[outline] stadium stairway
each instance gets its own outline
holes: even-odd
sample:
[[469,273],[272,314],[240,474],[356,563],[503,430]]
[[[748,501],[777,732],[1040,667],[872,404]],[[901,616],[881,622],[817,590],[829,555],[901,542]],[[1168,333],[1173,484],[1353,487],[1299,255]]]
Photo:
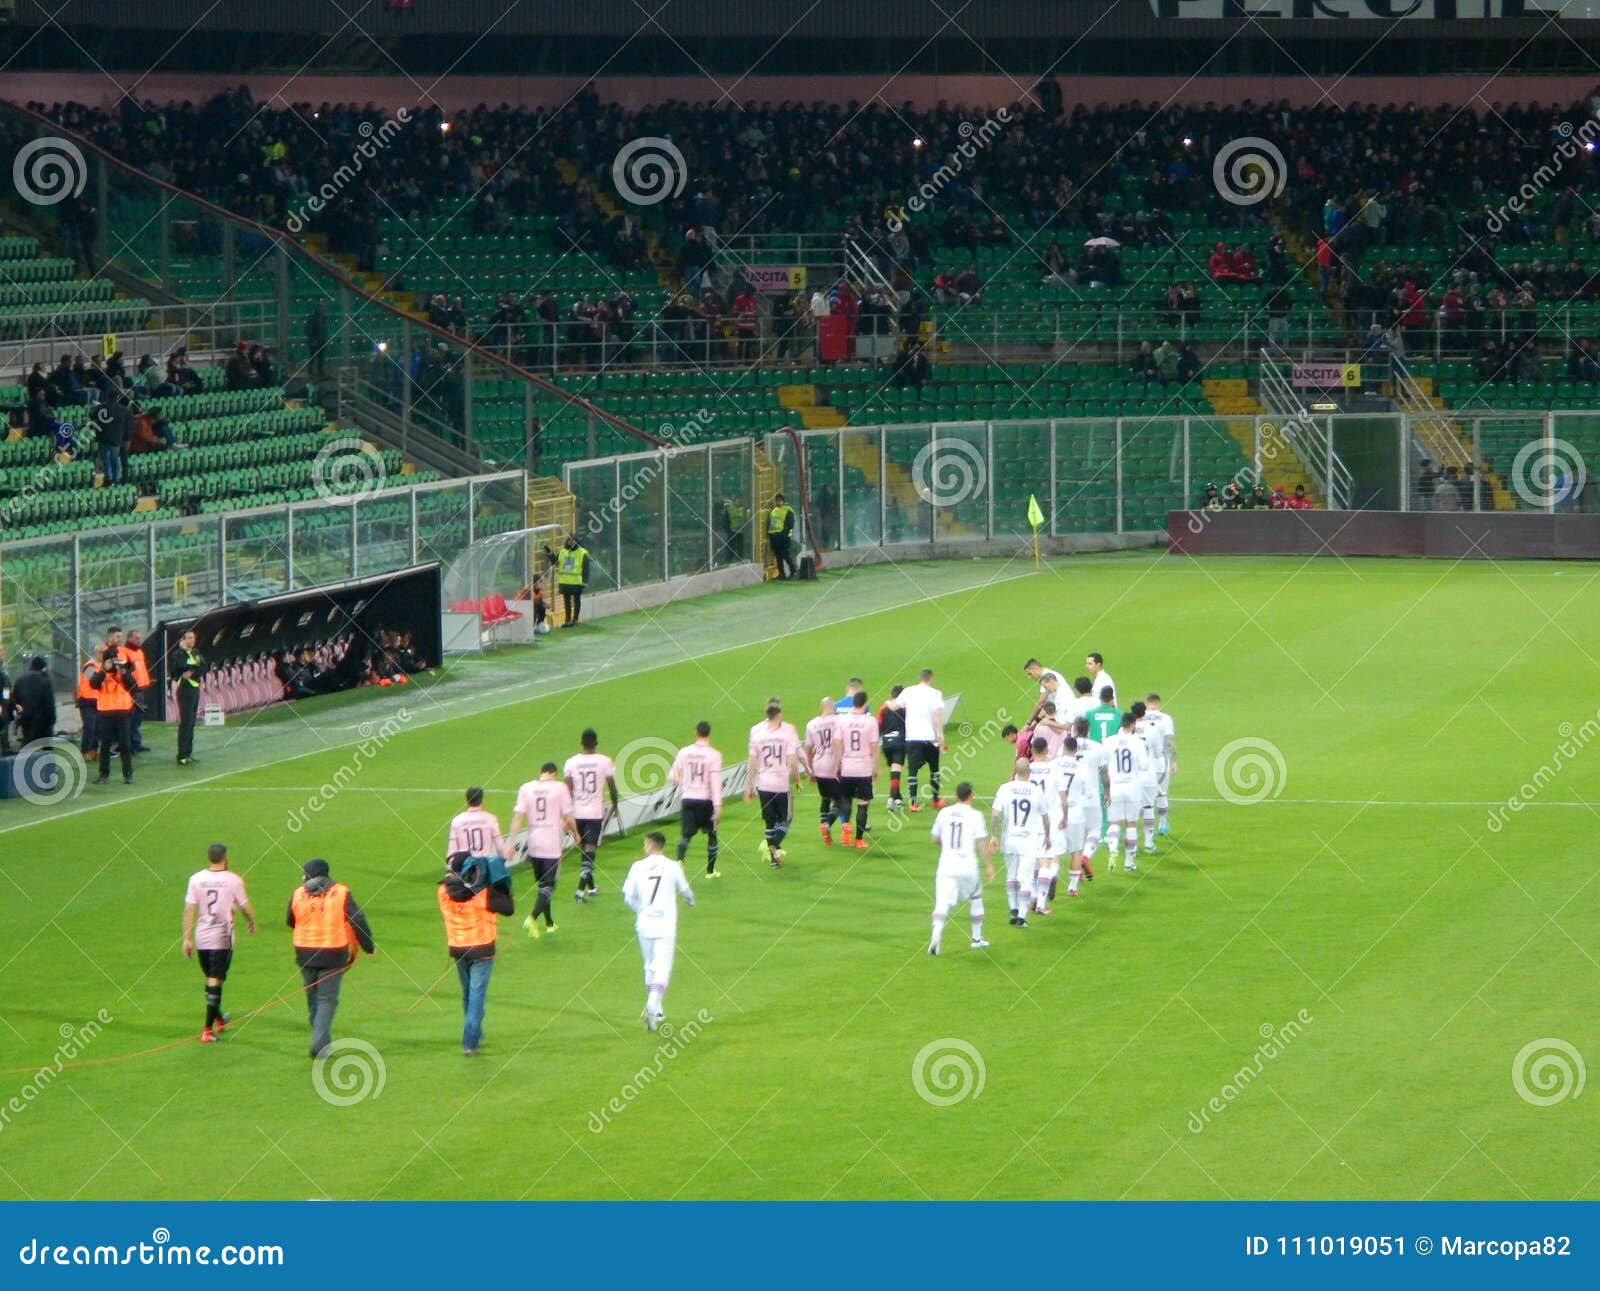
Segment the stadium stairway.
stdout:
[[[1209,378],[1202,381],[1203,392],[1216,413],[1224,419],[1229,434],[1239,445],[1247,463],[1254,461],[1255,418],[1267,414],[1267,409],[1250,393],[1248,380],[1240,378]],[[1280,487],[1292,495],[1297,485],[1303,484],[1316,506],[1324,505],[1314,480],[1290,445],[1279,439],[1280,448],[1264,461],[1263,482],[1269,491]]]
[[[1436,462],[1445,464],[1472,461],[1472,440],[1457,419],[1446,416],[1413,423],[1417,436]],[[1448,409],[1448,403],[1436,393],[1434,379],[1430,377],[1416,377],[1416,385],[1422,396],[1404,410],[1417,412],[1444,411]],[[1492,472],[1486,475],[1490,485],[1493,511],[1516,510],[1518,504],[1498,473]]]
[[312,232],[303,239],[304,245],[319,256],[337,265],[345,274],[371,294],[383,300],[411,318],[421,320],[424,316],[416,307],[413,292],[386,290],[387,276],[374,270],[361,270],[355,257],[349,254],[332,252],[328,246],[326,235]]
[[847,419],[840,409],[825,401],[818,386],[807,383],[801,384],[782,385],[776,388],[777,399],[781,407],[796,414],[802,425],[808,429],[830,429],[842,427],[847,424]]
[[[659,234],[642,221],[637,221],[644,238],[648,257],[654,267],[660,286],[670,294],[676,294],[683,286],[683,278],[678,274],[672,253],[662,245]],[[596,187],[591,189],[590,195],[595,204],[609,219],[619,214],[619,208],[606,188]],[[578,166],[569,159],[561,158],[556,161],[556,169],[568,184],[576,185],[583,176]]]

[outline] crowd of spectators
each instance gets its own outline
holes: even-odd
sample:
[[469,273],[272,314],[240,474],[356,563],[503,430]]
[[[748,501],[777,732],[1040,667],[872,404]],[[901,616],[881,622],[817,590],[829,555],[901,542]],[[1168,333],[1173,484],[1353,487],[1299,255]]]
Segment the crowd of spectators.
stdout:
[[[1553,201],[1505,215],[1501,202],[1537,173],[1598,103],[1553,107],[1496,103],[1466,108],[1274,103],[1159,105],[1137,101],[1049,114],[1030,103],[990,113],[947,102],[927,111],[885,103],[611,104],[587,90],[558,109],[482,105],[447,116],[436,106],[413,109],[398,128],[373,130],[394,118],[371,105],[257,103],[242,87],[201,103],[152,104],[125,98],[113,112],[64,104],[34,106],[142,169],[269,224],[295,216],[370,267],[383,249],[380,221],[391,216],[413,222],[458,205],[473,229],[493,234],[526,213],[554,215],[558,242],[590,260],[632,269],[648,266],[652,231],[682,274],[687,295],[666,307],[687,335],[739,344],[743,324],[729,280],[708,283],[731,235],[843,227],[883,265],[901,300],[924,294],[944,303],[992,303],[973,263],[980,248],[1027,245],[1047,280],[1123,285],[1117,247],[1173,242],[1173,211],[1204,215],[1213,226],[1264,229],[1268,207],[1233,204],[1217,191],[1210,162],[1227,142],[1252,135],[1269,141],[1291,162],[1278,210],[1314,245],[1318,287],[1349,310],[1356,335],[1371,322],[1398,336],[1437,326],[1459,352],[1475,352],[1490,329],[1498,345],[1533,336],[1529,305],[1600,297],[1600,281],[1578,256],[1531,262],[1519,247],[1600,236],[1600,216],[1590,213],[1595,157],[1580,147],[1563,165]],[[630,325],[615,299],[479,301],[466,292],[429,312],[455,331],[489,331],[516,346],[517,315],[546,324],[539,334],[593,346]],[[630,140],[666,137],[687,161],[682,191],[655,206],[608,211],[612,161]],[[1260,266],[1247,245],[1215,247],[1204,267],[1213,282],[1279,287],[1293,271],[1280,243]],[[1448,250],[1446,275],[1387,257],[1385,248],[1422,243]],[[368,136],[385,140],[363,159],[359,183],[337,179]],[[330,183],[339,195],[307,216],[305,200]],[[416,266],[434,273],[444,258],[428,251]],[[1197,303],[1161,305],[1192,320]]]
[[1230,480],[1220,489],[1210,480],[1205,484],[1199,505],[1202,510],[1244,510],[1248,509],[1309,510],[1315,506],[1303,483],[1296,484],[1292,492],[1288,492],[1281,486],[1274,486],[1270,493],[1259,479],[1248,487],[1240,481]]

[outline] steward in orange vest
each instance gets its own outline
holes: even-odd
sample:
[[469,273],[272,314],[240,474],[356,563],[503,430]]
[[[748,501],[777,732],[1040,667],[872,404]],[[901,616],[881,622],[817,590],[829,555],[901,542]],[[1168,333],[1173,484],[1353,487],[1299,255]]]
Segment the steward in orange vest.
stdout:
[[99,663],[88,673],[88,682],[96,697],[100,751],[98,762],[100,770],[95,783],[107,783],[114,747],[119,754],[125,783],[133,783],[133,750],[132,717],[134,709],[132,666],[120,656],[122,647],[108,644],[102,652]]
[[130,631],[122,655],[132,666],[131,688],[136,705],[132,713],[133,752],[138,753],[146,751],[142,736],[142,725],[152,680],[149,672],[141,634],[137,631]]
[[449,858],[446,872],[435,889],[450,953],[455,962],[462,990],[464,1021],[462,1040],[463,1054],[475,1056],[480,1046],[488,986],[496,950],[496,916],[510,916],[515,912],[510,878],[506,876],[499,857],[473,857],[458,852]]
[[345,886],[332,881],[327,861],[317,858],[303,864],[304,883],[292,893],[287,912],[287,925],[291,930],[296,959],[304,984],[311,1029],[310,1057],[322,1058],[331,1043],[331,1025],[337,1008],[343,972],[354,962],[357,947],[372,955],[376,947],[365,916]]

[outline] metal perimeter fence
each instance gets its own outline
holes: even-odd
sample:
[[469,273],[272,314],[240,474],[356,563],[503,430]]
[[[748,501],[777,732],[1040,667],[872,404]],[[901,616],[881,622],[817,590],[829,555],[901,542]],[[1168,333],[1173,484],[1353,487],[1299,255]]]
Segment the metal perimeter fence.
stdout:
[[[437,560],[445,566],[478,539],[526,525],[527,477],[519,471],[357,493],[344,497],[94,530],[70,535],[9,542],[0,547],[0,638],[14,655],[37,652],[50,657],[54,681],[62,685],[110,626],[143,630],[164,619],[194,615],[229,601],[245,601]],[[520,568],[504,571],[512,595],[533,572]]]
[[1327,480],[1334,479],[1341,507],[1373,510],[1600,511],[1586,462],[1600,460],[1600,412],[1489,413],[1466,416],[1401,414],[1333,415],[1287,420],[1263,416],[1119,418],[951,423],[790,431],[768,436],[763,444],[782,488],[803,516],[802,540],[822,550],[914,543],[982,542],[1030,535],[1029,501],[1035,499],[1042,514],[1041,536],[1165,531],[1168,511],[1203,506],[1206,487],[1271,488],[1304,480],[1317,507],[1327,507]]

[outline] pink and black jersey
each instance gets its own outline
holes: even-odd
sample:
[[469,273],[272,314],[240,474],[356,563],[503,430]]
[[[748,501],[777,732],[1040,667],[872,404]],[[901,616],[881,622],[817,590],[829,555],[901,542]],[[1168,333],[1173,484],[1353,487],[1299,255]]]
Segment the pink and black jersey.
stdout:
[[564,783],[557,780],[536,780],[524,784],[517,794],[516,809],[527,822],[527,856],[553,860],[561,855],[565,831],[564,820],[573,813],[572,797]]
[[189,879],[185,901],[187,905],[195,907],[194,943],[198,950],[225,950],[233,946],[233,917],[235,909],[243,907],[247,902],[244,882],[238,874],[228,870],[216,871],[208,869],[196,873]]
[[835,718],[835,738],[839,748],[839,778],[844,779],[863,779],[872,777],[875,764],[875,756],[880,740],[880,732],[876,719],[864,709],[858,709]]
[[453,818],[450,825],[446,856],[464,852],[476,856],[504,855],[504,839],[496,816],[481,807],[466,809]]
[[836,779],[839,773],[839,750],[836,731],[836,717],[831,715],[812,718],[806,726],[805,747],[808,754],[810,773],[814,779]]
[[580,753],[569,758],[565,764],[564,775],[571,788],[574,814],[578,820],[600,820],[604,814],[603,788],[616,772],[611,758],[599,753]]
[[750,729],[748,753],[755,763],[756,789],[766,792],[787,792],[790,786],[791,776],[790,767],[798,752],[799,742],[795,729],[791,723],[783,722],[774,730],[765,720]]
[[685,747],[678,752],[670,772],[670,781],[679,787],[685,800],[709,801],[718,806],[722,803],[722,754],[710,745],[697,743]]

